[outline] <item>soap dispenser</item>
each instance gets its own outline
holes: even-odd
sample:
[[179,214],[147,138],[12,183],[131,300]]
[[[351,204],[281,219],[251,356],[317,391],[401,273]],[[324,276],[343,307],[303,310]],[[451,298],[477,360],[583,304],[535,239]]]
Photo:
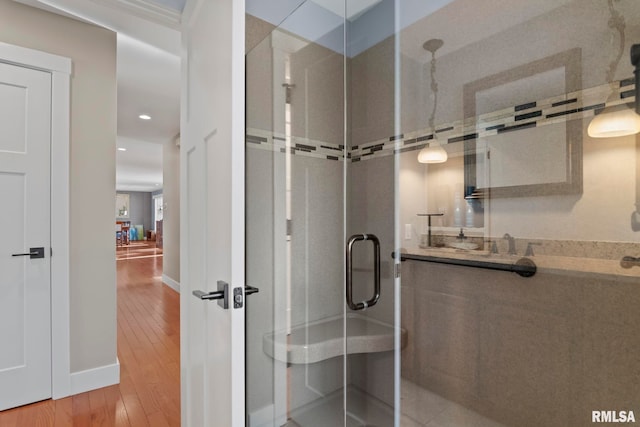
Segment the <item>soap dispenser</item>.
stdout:
[[463,227],[463,217],[464,213],[462,204],[464,199],[462,197],[461,192],[457,191],[455,192],[454,201],[453,224],[454,227]]
[[467,201],[466,204],[467,205],[465,213],[465,226],[468,228],[474,227],[474,215],[475,215],[473,207],[471,203]]

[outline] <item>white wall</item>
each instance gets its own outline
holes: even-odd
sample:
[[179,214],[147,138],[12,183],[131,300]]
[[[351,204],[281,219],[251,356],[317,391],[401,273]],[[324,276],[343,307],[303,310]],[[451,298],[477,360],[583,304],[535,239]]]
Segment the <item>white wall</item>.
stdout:
[[73,62],[71,81],[70,204],[70,312],[71,373],[116,364],[116,291],[114,225],[116,114],[116,34],[110,31],[6,0],[0,0],[0,41],[71,58]]
[[171,140],[163,143],[163,203],[165,206],[163,212],[163,274],[177,283],[180,279],[180,156],[180,149],[175,145],[175,141]]

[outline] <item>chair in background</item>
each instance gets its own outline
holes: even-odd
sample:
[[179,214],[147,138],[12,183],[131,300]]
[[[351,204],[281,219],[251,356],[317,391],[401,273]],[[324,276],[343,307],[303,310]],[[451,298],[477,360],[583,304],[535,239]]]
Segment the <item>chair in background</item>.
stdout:
[[129,237],[130,223],[129,221],[116,221],[116,245],[128,245],[130,241]]
[[123,237],[122,224],[116,222],[115,228],[116,240],[116,246],[122,246],[123,244]]

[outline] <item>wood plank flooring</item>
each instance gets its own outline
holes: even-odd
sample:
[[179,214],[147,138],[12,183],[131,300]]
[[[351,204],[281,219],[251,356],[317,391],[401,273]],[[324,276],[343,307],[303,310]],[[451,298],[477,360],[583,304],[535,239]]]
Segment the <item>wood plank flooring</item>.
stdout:
[[0,412],[0,427],[61,427],[128,426],[133,427],[180,426],[179,294],[162,284],[162,251],[142,242],[133,242],[128,246],[117,248],[118,355],[121,366],[121,380],[120,384],[57,400],[49,400],[5,411]]

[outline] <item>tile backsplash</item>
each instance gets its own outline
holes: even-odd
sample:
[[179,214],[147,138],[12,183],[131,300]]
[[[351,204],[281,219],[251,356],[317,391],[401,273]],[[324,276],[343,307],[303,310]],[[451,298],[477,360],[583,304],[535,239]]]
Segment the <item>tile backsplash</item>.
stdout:
[[[619,260],[626,256],[640,257],[640,244],[633,242],[582,241],[576,240],[553,240],[549,239],[515,238],[516,255],[523,256],[527,253],[527,249],[530,244],[533,255],[556,256],[610,260]],[[483,237],[476,236],[466,236],[464,242],[478,244],[477,251],[491,251],[494,243],[498,254],[508,254],[508,241],[503,236]],[[432,233],[432,248],[447,247],[449,243],[460,241],[453,233]]]

